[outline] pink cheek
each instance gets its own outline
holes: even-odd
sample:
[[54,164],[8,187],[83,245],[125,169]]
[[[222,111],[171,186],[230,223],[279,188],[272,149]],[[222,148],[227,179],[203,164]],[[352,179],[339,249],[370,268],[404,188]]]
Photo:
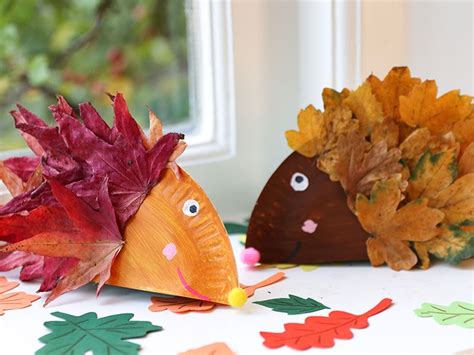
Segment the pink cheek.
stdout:
[[165,257],[170,261],[175,257],[177,253],[177,249],[175,244],[174,243],[170,243],[166,245],[162,252]]

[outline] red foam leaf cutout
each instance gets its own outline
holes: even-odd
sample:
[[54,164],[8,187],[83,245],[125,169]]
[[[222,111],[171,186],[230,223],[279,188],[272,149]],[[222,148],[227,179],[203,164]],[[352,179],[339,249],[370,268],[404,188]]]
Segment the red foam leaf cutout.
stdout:
[[392,303],[391,299],[385,298],[369,311],[360,315],[355,315],[347,312],[339,311],[332,311],[327,317],[321,316],[313,316],[307,317],[304,323],[289,323],[284,325],[285,331],[281,333],[261,332],[261,336],[265,339],[264,345],[270,348],[278,348],[284,346],[299,350],[305,350],[312,347],[323,348],[328,348],[334,346],[335,339],[351,339],[353,336],[351,329],[362,329],[368,327],[368,318],[377,314],[389,308]]

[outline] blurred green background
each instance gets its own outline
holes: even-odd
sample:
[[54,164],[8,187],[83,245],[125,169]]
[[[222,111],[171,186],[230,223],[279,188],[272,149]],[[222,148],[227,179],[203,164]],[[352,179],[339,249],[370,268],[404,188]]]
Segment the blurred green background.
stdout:
[[110,100],[104,92],[114,93],[118,91],[124,93],[133,115],[146,128],[148,121],[147,105],[158,114],[165,124],[182,123],[189,119],[188,45],[184,0],[3,0],[0,3],[0,150],[23,148],[24,144],[14,127],[8,112],[15,108],[15,103],[20,103],[47,121],[51,121],[48,106],[56,102],[55,96],[60,93],[73,105],[89,100],[109,123],[112,119]]

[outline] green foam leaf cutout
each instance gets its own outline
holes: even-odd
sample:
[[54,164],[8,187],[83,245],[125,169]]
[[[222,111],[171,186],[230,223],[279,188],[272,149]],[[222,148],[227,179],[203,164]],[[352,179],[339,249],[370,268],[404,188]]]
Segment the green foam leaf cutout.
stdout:
[[154,325],[146,321],[133,321],[129,320],[135,315],[129,313],[125,314],[117,314],[102,318],[98,318],[96,313],[90,312],[80,316],[76,316],[60,312],[55,312],[51,315],[64,320],[44,322],[45,327],[49,328],[52,332],[38,339],[46,345],[37,351],[36,355],[48,355],[83,354],[91,350],[94,355],[138,354],[140,345],[124,340],[126,339],[144,337],[147,333],[162,330],[162,327]]
[[273,311],[278,312],[286,313],[289,315],[295,315],[315,312],[324,309],[328,309],[330,308],[321,303],[313,299],[309,298],[305,299],[298,296],[293,295],[289,294],[288,298],[279,298],[260,301],[254,302],[253,303],[261,305],[265,307],[271,308]]
[[447,306],[445,306],[427,303],[422,304],[421,308],[415,310],[416,315],[420,317],[433,317],[437,323],[444,325],[457,325],[466,328],[474,328],[474,304],[464,302],[456,301]]

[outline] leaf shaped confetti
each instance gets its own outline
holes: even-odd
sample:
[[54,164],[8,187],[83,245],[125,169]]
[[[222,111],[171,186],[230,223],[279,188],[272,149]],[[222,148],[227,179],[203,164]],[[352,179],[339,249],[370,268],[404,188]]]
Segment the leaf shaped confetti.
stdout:
[[298,296],[293,295],[289,294],[288,298],[279,298],[260,301],[252,302],[266,307],[271,308],[273,311],[278,312],[286,313],[289,315],[294,315],[301,314],[310,313],[330,308],[323,304],[310,298],[305,299]]
[[186,298],[182,297],[160,297],[156,296],[151,298],[152,303],[153,304],[149,306],[149,310],[153,312],[159,312],[163,311],[168,310],[174,313],[185,313],[193,311],[194,312],[204,312],[212,310],[216,305],[215,303],[201,300],[191,299]]
[[466,328],[474,328],[474,304],[465,302],[455,301],[448,306],[444,306],[427,303],[423,303],[421,308],[415,310],[415,314],[421,317],[432,317],[437,322],[442,325],[457,325]]
[[221,342],[217,342],[217,343],[210,344],[199,348],[189,350],[185,352],[179,353],[179,355],[234,355],[235,353],[229,348],[227,344]]
[[368,318],[377,314],[389,308],[392,303],[392,300],[386,298],[366,313],[359,315],[355,315],[347,312],[339,311],[332,311],[327,317],[317,316],[308,317],[303,324],[299,323],[289,323],[284,325],[285,331],[281,333],[260,332],[261,336],[265,339],[264,345],[270,348],[277,348],[285,346],[298,350],[306,350],[312,347],[321,348],[328,348],[334,346],[335,339],[349,339],[353,337],[352,329],[362,329],[368,327]]
[[428,207],[428,199],[415,200],[398,209],[401,198],[401,193],[398,179],[393,178],[375,183],[369,199],[360,193],[356,202],[356,212],[362,227],[374,237],[367,240],[368,254],[372,265],[377,266],[386,262],[393,270],[410,270],[416,263],[418,259],[408,245],[408,241],[426,241],[436,237],[439,233],[437,226],[443,219],[444,215],[441,211]]
[[379,123],[383,121],[382,105],[377,100],[372,92],[370,84],[366,81],[356,90],[350,93],[347,98],[343,101],[353,112],[360,123],[360,132],[365,136],[369,134],[377,123]]
[[320,154],[324,149],[327,139],[327,129],[326,129],[324,116],[322,112],[316,109],[311,104],[305,109],[300,111],[298,115],[298,125],[299,131],[295,131],[291,130],[286,132],[286,138],[290,147],[301,154],[307,157],[313,157]]
[[394,67],[386,76],[383,81],[379,80],[375,75],[371,75],[367,80],[370,84],[371,88],[377,99],[382,105],[384,114],[386,118],[398,120],[400,116],[399,113],[399,97],[402,95],[408,95],[419,82],[420,84],[420,79],[411,77],[410,70],[406,67]]
[[162,327],[154,325],[146,321],[131,321],[133,314],[117,314],[102,318],[98,318],[96,313],[87,313],[80,316],[76,316],[60,312],[54,312],[52,315],[63,320],[45,322],[44,325],[53,332],[44,336],[39,339],[45,346],[36,352],[36,355],[46,355],[83,354],[90,351],[96,354],[109,354],[113,355],[124,354],[138,354],[139,345],[125,340],[126,339],[139,338],[144,336],[148,333],[162,330]]
[[282,280],[286,277],[284,272],[279,272],[271,276],[256,284],[248,286],[241,284],[241,286],[246,292],[248,298],[252,297],[257,289],[265,287],[273,284]]
[[413,88],[409,95],[400,97],[400,112],[401,120],[412,127],[428,127],[432,133],[441,134],[447,133],[452,130],[455,123],[463,120],[470,115],[472,98],[469,96],[461,96],[458,90],[450,91],[437,99],[437,86],[435,82],[431,80],[427,80]]
[[39,299],[41,296],[27,294],[23,292],[7,292],[16,288],[19,284],[19,282],[8,281],[5,277],[0,277],[0,316],[5,314],[3,313],[8,310],[12,310],[24,308],[31,306],[31,303]]

